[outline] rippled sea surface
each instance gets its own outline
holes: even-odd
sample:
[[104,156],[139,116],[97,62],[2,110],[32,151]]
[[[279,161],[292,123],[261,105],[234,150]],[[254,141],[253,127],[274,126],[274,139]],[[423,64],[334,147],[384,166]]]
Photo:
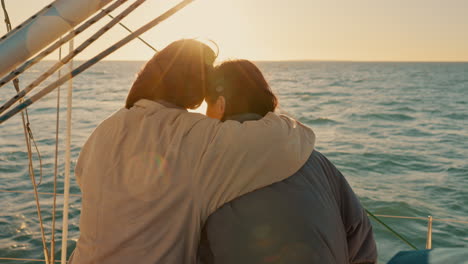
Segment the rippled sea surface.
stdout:
[[[279,99],[282,110],[313,128],[317,135],[316,148],[328,157],[344,174],[366,208],[375,214],[404,216],[445,218],[468,221],[468,63],[364,63],[342,62],[257,62]],[[41,235],[34,197],[31,193],[11,193],[2,191],[33,191],[27,168],[28,162],[21,119],[19,115],[0,126],[0,257],[39,258],[43,256]],[[75,79],[73,95],[72,168],[75,163],[81,147],[94,128],[106,117],[122,106],[129,88],[143,62],[102,62]],[[30,123],[42,157],[43,180],[37,190],[52,193],[55,149],[56,92],[54,92],[29,108]],[[468,223],[434,222],[433,247],[468,247]],[[425,248],[427,220],[381,218],[419,248]],[[379,261],[384,264],[398,251],[411,249],[373,220],[379,252]],[[62,87],[61,94],[59,149],[59,177],[58,192],[63,192],[66,87]],[[70,201],[70,219],[68,252],[72,252],[79,235],[80,196],[71,196]],[[50,244],[53,196],[42,194],[40,198],[45,235]],[[44,62],[26,73],[19,82],[23,88],[52,63]],[[63,198],[59,195],[56,230],[57,249],[61,244]],[[0,104],[14,95],[13,86],[0,87]],[[80,194],[72,172],[71,194]],[[35,171],[39,175],[39,165],[35,156]],[[2,259],[1,263],[28,263],[17,261],[7,262]]]

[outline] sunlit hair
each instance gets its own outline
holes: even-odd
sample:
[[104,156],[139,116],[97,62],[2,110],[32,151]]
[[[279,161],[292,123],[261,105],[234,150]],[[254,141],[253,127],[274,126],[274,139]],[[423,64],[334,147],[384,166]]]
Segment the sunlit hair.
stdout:
[[225,61],[214,69],[206,95],[206,100],[208,104],[214,104],[219,96],[224,96],[226,101],[225,112],[224,117],[240,114],[249,113],[255,113],[264,116],[269,112],[273,112],[278,105],[278,101],[260,70],[251,62],[247,60],[233,60],[231,61]]
[[205,94],[207,78],[213,69],[213,64],[216,56],[213,50],[208,46],[198,41],[191,39],[182,39],[172,43],[158,53],[150,60],[145,65],[138,75],[130,90],[126,100],[126,108],[131,108],[139,99],[146,99],[154,101],[161,100],[186,108],[191,109],[197,108],[203,101]]

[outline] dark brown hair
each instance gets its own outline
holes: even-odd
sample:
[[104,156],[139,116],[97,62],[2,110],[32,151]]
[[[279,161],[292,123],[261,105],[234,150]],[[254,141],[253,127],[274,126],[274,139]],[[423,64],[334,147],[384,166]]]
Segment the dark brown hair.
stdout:
[[192,109],[197,108],[203,101],[205,94],[207,80],[208,76],[213,69],[213,63],[216,57],[214,51],[208,46],[198,41],[191,39],[182,39],[172,43],[158,53],[150,60],[145,65],[138,75],[130,90],[126,100],[126,108],[131,108],[139,99],[146,99],[154,101],[159,100],[163,100],[181,107]]
[[205,98],[208,104],[214,104],[219,96],[224,96],[226,100],[226,104],[224,117],[246,113],[255,113],[264,116],[269,112],[273,112],[278,105],[278,101],[260,70],[251,62],[247,60],[235,60],[224,62],[215,68],[210,79],[210,84]]

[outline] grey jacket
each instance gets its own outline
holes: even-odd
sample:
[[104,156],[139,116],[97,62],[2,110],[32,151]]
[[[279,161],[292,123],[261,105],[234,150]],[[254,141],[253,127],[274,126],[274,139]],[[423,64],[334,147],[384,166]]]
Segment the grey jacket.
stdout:
[[240,197],[224,205],[209,217],[203,230],[199,251],[199,263],[207,264],[254,263],[284,263],[288,264],[317,263],[376,263],[377,252],[371,224],[361,204],[344,177],[330,161],[318,151],[314,151],[307,162],[299,171],[289,178]]

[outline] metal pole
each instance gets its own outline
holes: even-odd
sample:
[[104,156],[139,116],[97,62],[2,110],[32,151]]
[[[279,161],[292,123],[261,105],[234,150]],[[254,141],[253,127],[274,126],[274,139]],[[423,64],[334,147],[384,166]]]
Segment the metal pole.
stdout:
[[433,218],[432,216],[428,216],[428,230],[427,234],[426,249],[432,249],[432,226]]
[[[141,27],[133,33],[129,35],[93,58],[84,63],[70,73],[44,88],[30,98],[21,103],[0,117],[0,124],[1,124],[16,114],[20,112],[52,91],[70,79],[78,75],[104,58],[117,50],[126,44],[173,15],[195,0],[184,0],[160,16]],[[14,97],[18,100],[24,96],[23,90],[18,95]]]
[[[67,99],[67,114],[66,137],[66,143],[65,150],[66,148],[65,163],[64,193],[63,215],[62,234],[62,243],[61,260],[61,264],[66,264],[67,259],[68,225],[69,204],[70,176],[71,142],[71,129],[72,97],[73,83],[71,78],[69,81]],[[69,43],[69,52],[73,52],[74,46],[73,48],[74,42],[72,38]],[[71,72],[73,68],[73,61],[70,61],[69,67]]]
[[[54,172],[53,193],[54,193],[53,197],[52,216],[52,228],[51,241],[50,260],[51,264],[55,262],[55,235],[56,213],[57,187],[58,165],[58,154],[59,136],[60,114],[60,86],[57,90],[56,119],[55,151]],[[62,57],[62,49],[60,46],[59,51],[59,61]],[[61,70],[58,71],[58,78],[62,77],[61,76]]]
[[[78,35],[89,27],[94,24],[105,16],[110,12],[114,10],[124,3],[129,0],[119,0],[100,12],[96,15],[74,30],[70,32],[62,38],[57,41],[39,54],[33,58],[29,60],[19,67],[0,80],[0,87],[1,87],[10,81],[14,79],[19,75],[40,61],[55,50],[66,43],[70,40]],[[3,107],[3,105],[0,109],[0,114]]]
[[405,238],[401,235],[396,232],[396,231],[391,228],[381,220],[369,211],[366,208],[365,210],[369,216],[370,216],[385,227],[397,237],[407,244],[408,245],[415,250],[418,250],[416,246],[415,246]]
[[108,23],[97,32],[94,34],[78,47],[64,58],[56,63],[45,72],[36,79],[15,96],[9,100],[3,105],[0,108],[0,114],[2,113],[16,102],[17,102],[19,98],[22,98],[46,79],[57,71],[57,70],[70,61],[105,33],[111,28],[133,11],[144,2],[147,0],[138,0],[126,9],[114,19]]
[[99,10],[112,0],[56,0],[47,11],[29,22],[28,25],[20,28],[13,34],[1,42],[0,49],[0,76],[4,76],[21,64],[45,48],[51,43],[55,42],[58,38],[66,33]]

